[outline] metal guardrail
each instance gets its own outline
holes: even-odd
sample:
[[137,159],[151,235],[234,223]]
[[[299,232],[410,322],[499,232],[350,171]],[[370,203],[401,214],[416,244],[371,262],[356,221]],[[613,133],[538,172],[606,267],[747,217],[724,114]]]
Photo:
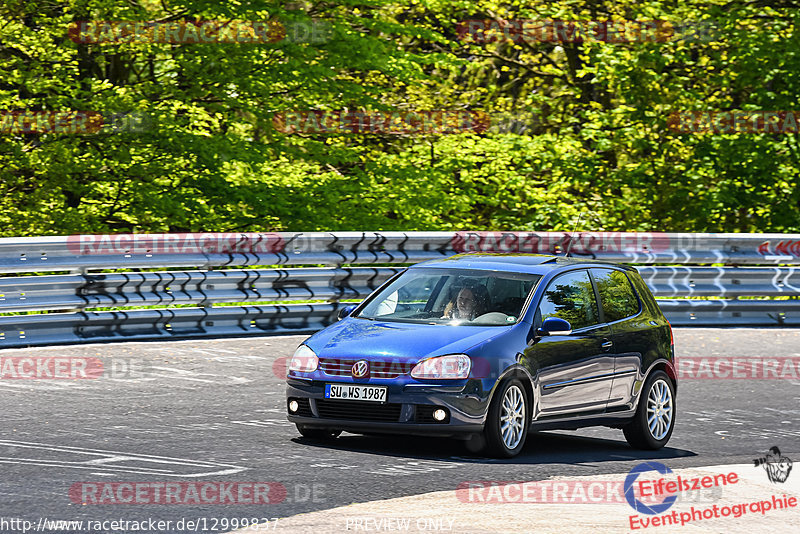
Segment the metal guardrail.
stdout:
[[800,296],[800,268],[786,267],[732,267],[638,266],[638,270],[653,293],[659,297],[695,297],[708,296],[712,297],[783,296]]
[[414,263],[458,252],[517,252],[563,254],[568,247],[572,256],[639,264],[800,264],[800,235],[772,234],[695,234],[584,232],[573,234],[558,232],[317,232],[310,233],[213,234],[126,234],[98,236],[89,235],[0,239],[0,272],[8,273],[113,269],[190,267],[207,269],[225,266],[398,263]]
[[402,268],[380,268],[358,267],[353,268],[256,269],[211,271],[182,271],[138,272],[107,274],[83,274],[0,278],[0,313],[51,310],[77,310],[106,307],[119,308],[189,304],[208,306],[218,303],[234,303],[268,301],[332,300],[360,298],[367,295]]
[[338,309],[337,304],[297,304],[289,306],[270,305],[256,306],[227,306],[215,308],[185,308],[98,312],[63,313],[0,317],[0,347],[20,347],[51,344],[186,338],[186,337],[267,334],[292,334],[318,330],[330,324]]
[[[800,325],[800,300],[757,300],[742,297],[799,297],[800,289],[800,235],[754,234],[557,233],[509,232],[380,232],[368,233],[347,232],[341,233],[177,234],[48,237],[0,239],[0,273],[70,273],[0,277],[0,313],[43,312],[51,313],[0,316],[0,347],[116,340],[301,332],[317,330],[333,322],[342,299],[361,299],[406,264],[467,252],[523,252],[564,254],[568,248],[571,256],[635,264],[656,296],[666,315],[674,325],[736,326],[749,325]],[[323,301],[308,304],[254,305],[249,303]],[[364,267],[370,264],[399,264],[395,267]],[[97,270],[126,270],[122,272],[101,273]],[[128,309],[145,306],[158,309]],[[315,267],[284,268],[302,265]]]

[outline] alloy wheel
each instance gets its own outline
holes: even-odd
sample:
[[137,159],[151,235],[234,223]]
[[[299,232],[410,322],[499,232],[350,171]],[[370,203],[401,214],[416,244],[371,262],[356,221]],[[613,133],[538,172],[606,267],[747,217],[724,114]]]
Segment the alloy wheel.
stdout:
[[653,384],[648,395],[647,404],[647,423],[649,431],[652,437],[657,440],[663,439],[668,433],[672,424],[673,414],[673,402],[671,390],[666,382],[662,379],[658,379]]
[[502,402],[500,418],[500,428],[502,439],[506,447],[511,450],[517,447],[522,439],[525,422],[525,404],[523,392],[518,386],[512,385],[505,392]]

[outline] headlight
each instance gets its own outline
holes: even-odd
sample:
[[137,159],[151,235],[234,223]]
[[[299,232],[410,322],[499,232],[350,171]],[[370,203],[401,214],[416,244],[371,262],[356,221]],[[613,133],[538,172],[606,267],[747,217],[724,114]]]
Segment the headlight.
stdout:
[[449,355],[429,358],[418,363],[411,371],[411,377],[419,379],[464,379],[469,377],[471,366],[471,361],[468,355],[462,354]]
[[316,354],[307,345],[300,345],[296,350],[290,362],[289,371],[302,372],[314,372],[318,367],[319,360]]

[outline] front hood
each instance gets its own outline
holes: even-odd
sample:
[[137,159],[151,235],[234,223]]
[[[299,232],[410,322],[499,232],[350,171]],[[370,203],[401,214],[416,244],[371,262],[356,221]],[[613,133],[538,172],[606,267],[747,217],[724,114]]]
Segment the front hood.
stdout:
[[427,357],[466,352],[472,347],[508,331],[512,327],[500,326],[493,327],[438,325],[385,322],[353,318],[346,318],[315,334],[305,342],[321,358],[351,359],[349,358],[380,359],[390,358],[402,361],[414,362]]

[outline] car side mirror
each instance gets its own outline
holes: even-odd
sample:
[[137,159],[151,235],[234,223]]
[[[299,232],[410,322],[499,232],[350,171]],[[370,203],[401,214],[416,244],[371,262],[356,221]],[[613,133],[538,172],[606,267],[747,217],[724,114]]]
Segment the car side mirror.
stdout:
[[541,326],[537,331],[537,335],[542,336],[561,336],[570,335],[572,331],[570,323],[563,319],[555,317],[551,317],[544,320]]
[[358,305],[349,305],[340,309],[338,313],[338,320],[341,320],[347,317],[354,311],[357,306]]

